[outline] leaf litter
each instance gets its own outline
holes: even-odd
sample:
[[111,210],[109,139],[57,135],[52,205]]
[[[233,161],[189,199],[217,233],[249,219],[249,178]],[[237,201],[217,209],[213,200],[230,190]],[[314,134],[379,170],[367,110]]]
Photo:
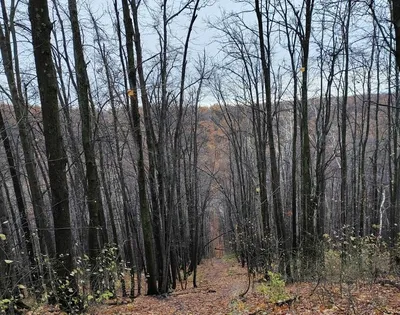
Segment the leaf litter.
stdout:
[[[269,298],[258,289],[260,284],[255,278],[251,280],[249,292],[242,297],[248,286],[247,268],[241,268],[235,259],[213,258],[204,261],[198,268],[198,288],[190,288],[190,277],[187,290],[178,289],[169,295],[157,296],[138,296],[134,300],[120,299],[92,305],[86,314],[101,315],[145,314],[150,315],[200,315],[204,314],[217,315],[226,315],[301,314],[358,314],[367,315],[400,314],[400,289],[391,284],[373,283],[356,283],[348,284],[328,283],[295,283],[286,285],[285,290],[290,298],[286,301],[270,302]],[[27,313],[29,314],[61,314],[61,312],[47,306]]]

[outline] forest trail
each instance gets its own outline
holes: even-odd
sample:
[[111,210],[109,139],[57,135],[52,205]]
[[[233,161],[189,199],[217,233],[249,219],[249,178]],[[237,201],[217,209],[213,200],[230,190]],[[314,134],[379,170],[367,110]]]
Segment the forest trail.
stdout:
[[297,298],[289,304],[272,303],[267,295],[260,290],[260,283],[256,281],[251,283],[250,289],[243,299],[239,296],[245,292],[248,285],[247,268],[241,268],[236,259],[215,258],[204,260],[198,268],[198,288],[191,288],[191,282],[187,284],[188,289],[184,290],[178,289],[167,297],[162,297],[139,296],[131,303],[125,305],[93,307],[89,314],[100,315],[122,314],[167,315],[250,315],[273,314],[344,314],[361,314],[365,315],[380,314],[395,314],[400,315],[400,289],[390,285],[382,285],[378,283],[352,283],[348,284],[318,283],[296,283],[287,285],[284,289],[289,300]]
[[[240,295],[246,291],[248,284],[247,269],[240,266],[236,259],[215,258],[205,260],[198,266],[198,288],[192,288],[192,283],[188,281],[186,290],[182,290],[180,286],[171,294],[163,297],[147,296],[139,296],[132,301],[128,300],[107,301],[93,304],[86,314],[97,315],[227,315],[296,314],[344,314],[366,315],[379,314],[395,314],[400,315],[400,287],[392,284],[357,282],[347,284],[319,283],[297,283],[286,285],[284,289],[287,299],[291,303],[277,303],[271,302],[271,297],[260,289],[261,284],[257,281],[251,283],[249,292],[242,299]],[[38,314],[64,314],[45,306],[28,313],[29,315]]]
[[247,277],[247,268],[241,268],[235,260],[212,258],[204,261],[198,268],[198,288],[192,288],[192,283],[188,282],[186,290],[181,290],[179,283],[177,290],[167,297],[161,297],[139,296],[131,303],[126,305],[112,306],[96,308],[92,314],[140,314],[163,315],[174,314],[179,315],[216,314],[228,314],[232,306],[232,301],[236,299],[242,293],[246,290],[248,282]]

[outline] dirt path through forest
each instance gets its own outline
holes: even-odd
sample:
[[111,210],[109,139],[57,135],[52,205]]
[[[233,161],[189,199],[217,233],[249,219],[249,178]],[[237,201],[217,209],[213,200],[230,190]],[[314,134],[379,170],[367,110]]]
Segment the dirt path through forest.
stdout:
[[[246,268],[241,268],[235,259],[215,259],[204,260],[198,268],[198,288],[192,288],[192,283],[188,282],[186,290],[178,289],[168,296],[140,296],[131,301],[123,300],[106,301],[102,304],[94,304],[88,309],[88,314],[103,315],[133,314],[140,315],[227,315],[295,314],[358,314],[366,315],[379,314],[395,314],[400,315],[400,286],[392,285],[392,281],[385,285],[378,281],[373,283],[363,282],[351,282],[344,284],[324,282],[296,283],[288,285],[284,288],[288,301],[295,297],[291,303],[278,303],[271,301],[272,297],[261,293],[258,282],[252,283],[251,288],[242,300],[239,295],[247,290],[248,281]],[[62,314],[54,310],[50,310],[47,305],[27,314]],[[395,279],[396,284],[400,283],[399,279]],[[109,305],[115,302],[119,305]]]
[[189,315],[216,315],[220,314],[241,315],[282,314],[361,314],[365,315],[378,314],[395,314],[400,315],[400,290],[393,286],[383,286],[378,283],[354,283],[350,284],[314,283],[296,283],[286,286],[285,291],[290,298],[297,297],[293,303],[280,305],[269,301],[271,297],[261,294],[257,283],[253,284],[244,299],[240,299],[240,294],[246,290],[248,283],[246,268],[241,268],[236,260],[218,259],[214,258],[203,262],[198,268],[198,288],[193,289],[190,282],[187,290],[178,290],[166,297],[160,297],[140,296],[131,303],[118,306],[103,306],[95,308],[90,314],[108,315],[113,314]]
[[166,297],[158,297],[142,296],[138,297],[131,303],[127,305],[112,306],[97,308],[95,312],[90,314],[140,314],[163,315],[174,314],[179,315],[216,314],[229,314],[231,307],[231,302],[247,289],[247,279],[246,268],[240,268],[235,260],[215,259],[205,260],[198,268],[198,288],[191,288],[192,283],[188,283],[188,289],[184,290],[178,290]]

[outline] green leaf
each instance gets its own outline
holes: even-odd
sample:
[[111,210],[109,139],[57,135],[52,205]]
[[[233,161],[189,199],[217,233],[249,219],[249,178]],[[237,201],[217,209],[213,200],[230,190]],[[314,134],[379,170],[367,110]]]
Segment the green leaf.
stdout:
[[11,303],[11,300],[9,299],[2,299],[4,300],[0,300],[0,306],[7,305]]
[[7,238],[5,234],[0,234],[0,240],[5,241]]

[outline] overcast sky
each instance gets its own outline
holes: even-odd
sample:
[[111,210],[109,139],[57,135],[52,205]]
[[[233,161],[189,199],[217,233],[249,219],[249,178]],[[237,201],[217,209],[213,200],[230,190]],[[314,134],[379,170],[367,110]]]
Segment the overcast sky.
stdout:
[[[202,54],[205,49],[209,62],[223,64],[223,58],[229,58],[230,53],[219,53],[224,46],[220,43],[224,39],[221,33],[211,27],[209,21],[221,27],[223,17],[230,14],[243,12],[243,18],[248,27],[253,27],[257,24],[255,14],[252,10],[252,1],[224,0],[202,0],[202,3],[208,1],[209,5],[200,9],[198,17],[194,26],[189,49],[188,76],[193,68],[198,54]],[[88,62],[94,71],[97,71],[96,64],[97,45],[94,39],[94,32],[92,23],[88,17],[88,8],[98,18],[101,26],[109,36],[109,42],[104,42],[109,50],[118,53],[115,30],[113,28],[112,21],[115,17],[113,6],[114,0],[78,0],[79,15],[85,46]],[[161,17],[161,0],[142,0],[139,12],[139,18],[141,26],[142,44],[145,59],[159,53],[159,38],[155,29],[157,22]],[[24,82],[29,82],[33,87],[35,75],[29,31],[20,28],[19,47],[19,54]],[[169,35],[170,50],[176,49],[183,50],[183,46],[190,20],[190,13],[186,11],[176,18],[172,24]],[[371,48],[367,39],[363,39],[364,33],[369,34],[372,23],[363,18],[361,11],[359,16],[355,16],[355,25],[352,30],[353,38],[357,32],[362,34],[356,36],[357,44],[352,44],[352,48],[364,51]],[[276,40],[273,44],[273,67],[276,72],[283,65],[288,57],[284,44]],[[29,27],[26,2],[18,2],[18,22]],[[171,15],[176,12],[185,0],[168,0]],[[317,67],[313,70],[311,65],[309,69],[315,72],[310,74],[309,81],[311,87],[313,85],[312,80],[318,78]],[[60,22],[51,8],[50,8],[51,16],[55,28],[59,27]],[[67,0],[57,0],[64,12],[68,11]],[[315,45],[311,42],[311,59],[315,58],[317,49]],[[207,93],[207,98],[203,99],[203,103],[213,104],[211,93]],[[69,27],[68,16],[63,14],[64,24],[68,33]],[[0,72],[0,84],[6,86],[4,78]],[[321,27],[316,17],[312,27]],[[70,57],[73,57],[72,45],[68,45]],[[169,84],[177,83],[175,79],[171,76]],[[10,5],[11,0],[5,0],[6,5]],[[48,0],[50,7],[54,4],[52,0]],[[70,33],[66,37],[70,43]],[[179,66],[179,57],[175,67]],[[151,66],[151,61],[145,64]],[[317,87],[314,93],[319,93]],[[364,26],[359,28],[360,22]],[[275,39],[279,36],[275,33]],[[100,61],[98,67],[102,67]],[[314,86],[319,87],[318,82]],[[117,5],[121,6],[120,0]],[[122,19],[122,12],[119,17]],[[117,63],[119,58],[115,58]]]

